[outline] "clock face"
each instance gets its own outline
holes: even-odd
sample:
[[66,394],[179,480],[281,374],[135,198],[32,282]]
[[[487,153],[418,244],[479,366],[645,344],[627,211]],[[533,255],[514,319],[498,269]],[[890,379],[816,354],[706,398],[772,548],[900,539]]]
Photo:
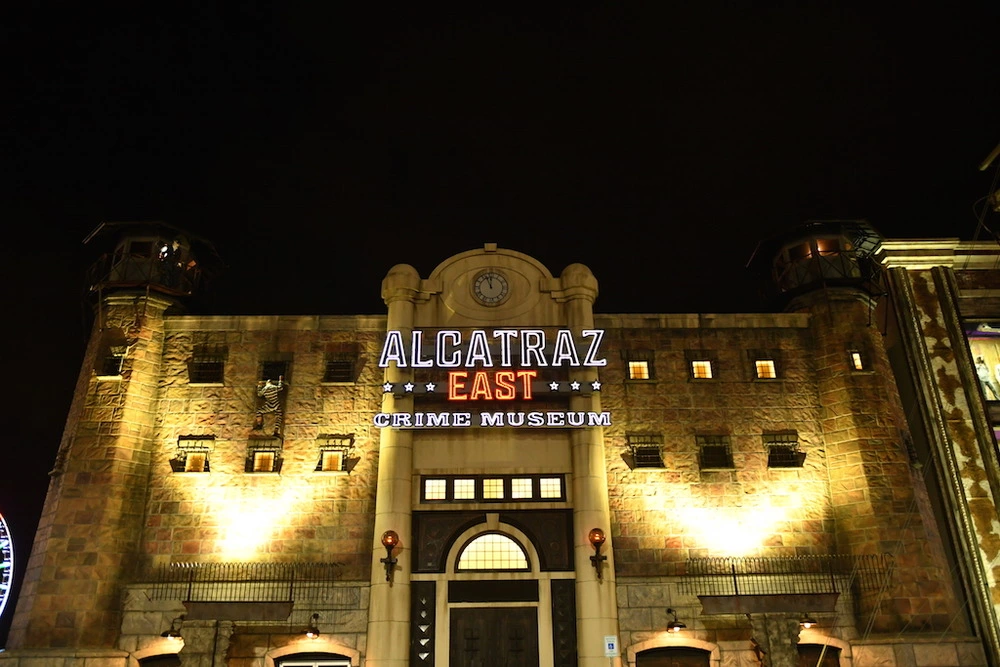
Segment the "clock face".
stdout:
[[498,271],[492,269],[481,272],[475,279],[473,286],[473,292],[476,298],[482,303],[486,305],[497,305],[504,301],[509,293],[509,284],[507,279],[503,274]]
[[0,614],[1,616],[9,594],[13,575],[13,546],[7,525],[2,516],[0,516]]

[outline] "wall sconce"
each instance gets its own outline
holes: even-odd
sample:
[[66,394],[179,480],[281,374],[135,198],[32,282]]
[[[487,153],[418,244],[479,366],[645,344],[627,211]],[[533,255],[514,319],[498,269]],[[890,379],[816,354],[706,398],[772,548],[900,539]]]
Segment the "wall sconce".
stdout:
[[397,559],[392,556],[392,552],[399,543],[399,536],[394,530],[389,530],[384,532],[381,538],[381,543],[386,549],[386,557],[379,560],[385,565],[386,573],[386,581],[391,583],[393,570],[397,563]]
[[179,642],[183,639],[180,630],[184,616],[182,615],[171,620],[171,625],[169,629],[161,633],[161,637],[165,638],[173,642]]
[[801,627],[805,629],[810,629],[818,623],[808,614],[804,614],[801,618],[799,622]]
[[602,563],[608,559],[605,555],[601,555],[600,551],[602,546],[606,540],[606,534],[599,528],[592,528],[588,535],[588,539],[595,551],[594,555],[590,556],[590,560],[596,571],[598,579],[602,579]]
[[667,623],[667,631],[672,633],[676,633],[687,627],[684,623],[678,621],[676,612],[673,608],[669,608],[665,611],[673,616],[673,620]]
[[311,617],[309,626],[302,632],[307,638],[312,639],[318,638],[320,634],[318,627],[319,613],[313,613]]

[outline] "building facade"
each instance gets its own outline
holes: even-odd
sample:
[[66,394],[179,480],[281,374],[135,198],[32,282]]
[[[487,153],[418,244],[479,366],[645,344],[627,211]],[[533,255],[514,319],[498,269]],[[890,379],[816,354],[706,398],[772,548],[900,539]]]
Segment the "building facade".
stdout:
[[[297,666],[628,665],[998,665],[999,468],[993,424],[999,420],[1000,344],[1000,251],[993,245],[943,241],[888,241],[862,222],[812,223],[760,246],[751,264],[774,285],[775,312],[747,314],[603,314],[596,310],[599,281],[580,263],[553,274],[538,259],[491,244],[446,259],[426,278],[406,264],[390,268],[381,286],[387,313],[379,316],[214,316],[183,311],[213,259],[211,245],[164,224],[107,225],[90,239],[106,247],[90,279],[96,318],[12,625],[4,667],[158,665]],[[980,383],[979,356],[992,372]]]

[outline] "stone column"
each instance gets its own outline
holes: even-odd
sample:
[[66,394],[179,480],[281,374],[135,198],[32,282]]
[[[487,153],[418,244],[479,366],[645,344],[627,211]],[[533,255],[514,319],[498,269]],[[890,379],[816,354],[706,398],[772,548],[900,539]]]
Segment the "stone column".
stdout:
[[[578,653],[580,667],[607,667],[609,661],[604,652],[603,637],[618,634],[617,600],[603,431],[601,427],[573,429],[570,436],[573,469],[574,555],[575,564]],[[567,267],[560,276],[562,290],[556,298],[563,302],[568,326],[576,334],[594,327],[593,304],[598,294],[598,283],[588,268],[579,263]],[[592,390],[592,383],[599,380],[598,369],[591,367],[581,367],[573,372],[571,379],[581,383],[582,391],[571,396],[570,411],[601,412],[600,392]],[[600,528],[608,538],[600,552],[608,558],[602,563],[600,579],[590,559],[595,552],[587,536],[593,528]]]
[[[164,337],[163,314],[172,301],[147,295],[119,294],[104,299],[86,354],[67,422],[11,628],[8,647],[12,649],[45,648],[80,648],[113,649],[121,627],[121,587],[131,578],[143,526]],[[98,379],[95,369],[101,366],[110,332],[127,345],[120,378]]]
[[[798,647],[798,641],[801,628],[798,619],[786,614],[778,614],[772,615],[761,614],[750,617],[753,628],[753,636],[760,648],[767,652],[763,656],[763,665],[770,667],[795,667],[799,666]],[[750,654],[756,656],[756,651]]]
[[[407,667],[409,659],[410,559],[408,555],[412,547],[411,518],[413,432],[383,427],[380,437],[378,476],[372,551],[371,595],[369,613],[366,665],[370,667]],[[420,276],[412,266],[400,264],[391,268],[382,285],[382,297],[388,308],[387,330],[400,330],[407,341],[414,323],[415,302],[419,293]],[[386,581],[386,568],[380,560],[387,555],[380,538],[389,529],[399,534],[400,546],[393,552],[399,561],[392,574],[392,582]],[[409,412],[414,408],[412,395],[397,397],[388,392],[383,395],[382,413]],[[394,364],[385,370],[385,381],[396,383],[413,379],[411,368],[399,369]]]

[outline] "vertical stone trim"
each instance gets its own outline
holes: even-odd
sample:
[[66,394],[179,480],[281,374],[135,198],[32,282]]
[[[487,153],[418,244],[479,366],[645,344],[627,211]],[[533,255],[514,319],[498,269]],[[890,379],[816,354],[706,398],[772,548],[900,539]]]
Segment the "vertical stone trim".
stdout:
[[[151,296],[122,294],[107,297],[102,305],[105,314],[95,326],[86,354],[77,395],[83,397],[82,405],[73,406],[58,457],[59,473],[50,486],[42,522],[44,529],[29,562],[30,583],[23,591],[12,625],[9,648],[114,648],[121,625],[121,585],[130,579],[144,523],[145,495],[148,483],[164,336],[163,312],[172,302]],[[93,364],[101,339],[97,325],[124,331],[130,347],[119,379],[97,379]]]
[[410,665],[416,667],[433,666],[435,662],[436,616],[436,583],[432,581],[418,581],[411,584],[411,624]]
[[[999,538],[996,526],[997,510],[989,490],[981,483],[989,479],[984,458],[995,464],[991,457],[983,457],[985,434],[969,423],[970,405],[979,404],[978,391],[973,384],[974,370],[957,314],[954,279],[941,275],[946,269],[935,269],[932,275],[893,267],[888,273],[894,297],[900,336],[913,382],[919,411],[948,514],[953,519],[952,526],[959,563],[965,574],[971,606],[984,641],[995,655],[1000,655],[1000,627],[997,601],[1000,597],[996,568]],[[951,344],[949,339],[959,341],[958,345]],[[978,400],[968,401],[970,394]]]
[[576,605],[575,600],[575,584],[572,580],[562,579],[553,579],[551,583],[551,591],[552,601],[551,606],[554,667],[577,667]]

